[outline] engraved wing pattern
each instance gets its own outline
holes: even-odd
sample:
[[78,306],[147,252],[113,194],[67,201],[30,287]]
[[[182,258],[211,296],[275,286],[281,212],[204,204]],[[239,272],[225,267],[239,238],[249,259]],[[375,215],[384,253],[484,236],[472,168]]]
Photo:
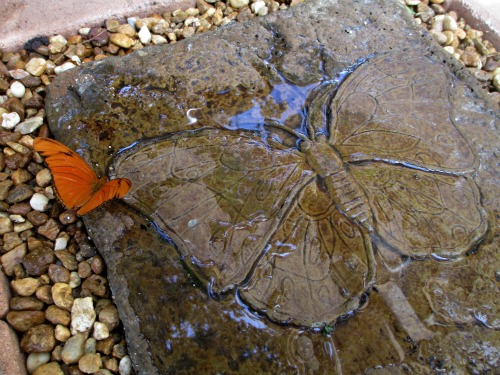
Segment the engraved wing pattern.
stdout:
[[[222,293],[236,286],[242,298],[274,321],[309,326],[322,326],[354,311],[375,279],[373,246],[382,242],[401,254],[417,257],[433,256],[442,259],[459,258],[481,239],[488,227],[477,186],[469,175],[478,165],[477,157],[452,122],[452,108],[448,95],[449,78],[441,66],[427,58],[405,53],[396,53],[378,56],[363,64],[347,77],[335,94],[334,85],[323,85],[311,93],[307,106],[309,141],[302,137],[300,150],[284,146],[262,132],[239,130],[202,129],[171,134],[160,140],[143,141],[119,154],[112,165],[110,174],[130,179],[133,187],[124,200],[150,217],[173,240],[190,269],[216,293]],[[328,138],[315,136],[326,129]]]

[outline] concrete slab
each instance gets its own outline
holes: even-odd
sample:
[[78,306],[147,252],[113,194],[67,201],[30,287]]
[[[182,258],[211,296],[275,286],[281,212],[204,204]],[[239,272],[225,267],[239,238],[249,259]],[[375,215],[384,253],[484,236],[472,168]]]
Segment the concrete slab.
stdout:
[[[40,1],[32,0],[2,0],[0,16],[0,49],[5,52],[20,49],[27,40],[43,34],[47,36],[59,33],[66,35],[73,33],[81,27],[88,26],[96,26],[102,23],[105,19],[115,17],[127,17],[133,15],[142,16],[156,12],[170,11],[181,8],[185,9],[195,4],[196,0],[115,0],[111,1],[103,0],[88,0],[84,1],[76,0],[44,0],[42,6]],[[486,38],[500,51],[500,0],[453,0],[448,2],[447,8],[456,10],[463,14],[467,21],[472,27],[485,31]]]

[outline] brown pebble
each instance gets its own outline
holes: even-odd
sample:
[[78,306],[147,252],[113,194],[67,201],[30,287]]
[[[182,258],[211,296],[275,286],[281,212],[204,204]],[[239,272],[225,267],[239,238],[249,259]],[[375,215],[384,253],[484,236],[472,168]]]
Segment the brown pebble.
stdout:
[[85,261],[78,263],[78,275],[83,279],[84,279],[88,278],[91,274],[92,272],[91,267],[89,263]]
[[40,366],[34,371],[32,375],[63,375],[65,374],[62,370],[58,362],[51,362],[47,363]]
[[8,194],[10,189],[13,185],[13,183],[11,180],[8,180],[0,182],[0,198],[1,200],[5,200]]
[[40,95],[35,93],[32,97],[25,101],[25,108],[29,108],[40,109],[44,107],[44,99]]
[[105,264],[103,258],[98,255],[97,255],[93,257],[91,263],[91,268],[94,273],[98,275],[99,275],[103,272],[105,268]]
[[32,176],[27,170],[23,169],[17,169],[12,173],[11,178],[15,185],[17,185],[30,181],[32,178]]
[[43,246],[29,252],[23,259],[22,263],[28,275],[33,276],[39,276],[47,272],[50,264],[54,263],[55,257],[53,250],[47,246]]
[[97,341],[96,346],[97,351],[105,355],[111,355],[114,344],[114,340],[111,336],[107,338],[102,340]]
[[68,371],[68,375],[84,375],[84,373],[78,368],[79,367],[75,365],[73,366],[68,366],[67,369]]
[[72,224],[78,220],[78,215],[77,217],[76,211],[72,210],[67,210],[65,211],[59,215],[59,221],[64,225]]
[[24,216],[26,216],[32,209],[29,203],[27,202],[20,202],[22,203],[17,203],[11,206],[8,211],[11,214],[16,214]]
[[3,237],[4,244],[2,249],[6,252],[13,250],[16,247],[22,244],[23,244],[23,240],[20,238],[18,233],[11,232],[9,233],[5,233]]
[[33,194],[33,190],[27,185],[25,184],[21,184],[14,187],[14,188],[10,190],[6,198],[6,202],[10,204],[12,204],[17,203],[30,198]]
[[98,321],[105,324],[110,332],[118,326],[120,322],[117,308],[113,305],[112,306],[111,304],[106,306],[99,312],[98,317]]
[[46,304],[52,304],[54,303],[52,297],[51,289],[51,285],[42,285],[36,290],[35,294],[38,299]]
[[31,88],[42,85],[41,84],[41,78],[30,74],[30,75],[20,80],[22,84],[26,87]]
[[6,318],[9,323],[16,331],[21,332],[26,332],[29,328],[45,323],[45,316],[44,312],[40,311],[11,311],[7,314]]
[[50,264],[48,268],[48,274],[53,283],[61,282],[64,283],[69,283],[70,279],[70,273],[67,269],[62,266],[55,264]]
[[50,352],[55,346],[55,340],[53,327],[46,324],[42,324],[31,328],[26,332],[22,335],[20,346],[22,351],[26,353],[39,352]]
[[58,234],[60,230],[59,226],[55,220],[53,219],[49,219],[46,223],[38,228],[38,233],[44,236],[53,241],[57,238],[57,234]]
[[27,215],[27,219],[35,226],[40,226],[47,222],[48,218],[48,216],[44,213],[35,210],[30,212]]
[[11,287],[14,292],[21,296],[30,296],[34,294],[36,290],[40,285],[39,280],[34,278],[28,277],[23,278],[19,278],[11,281]]
[[107,295],[107,285],[108,285],[107,281],[104,277],[97,275],[92,275],[83,281],[82,285],[82,289],[87,289],[94,295],[99,297],[103,297]]
[[122,358],[127,354],[124,346],[120,344],[117,344],[113,346],[113,348],[112,353],[113,357],[121,359]]
[[59,250],[54,252],[56,257],[59,259],[66,269],[70,271],[74,271],[77,270],[78,266],[78,262],[76,260],[75,256],[68,251],[69,250],[63,249],[65,250]]
[[68,326],[71,320],[71,317],[69,312],[61,308],[54,305],[50,305],[45,312],[45,316],[47,320],[54,324],[60,324],[66,326]]
[[[24,108],[24,106],[21,101],[17,98],[10,98],[4,103],[3,107],[7,109],[10,112],[16,112],[20,117],[21,121],[24,121],[25,117]],[[20,134],[7,132],[11,134],[7,137],[13,138],[11,140],[15,142],[20,138]],[[0,133],[0,145],[5,145],[4,141],[3,140],[4,136],[5,135]]]
[[90,43],[94,46],[100,47],[105,45],[108,44],[109,40],[109,35],[106,29],[97,27],[92,27],[88,35],[88,40],[92,42]]
[[43,302],[40,301],[33,297],[13,297],[10,301],[9,306],[10,310],[14,311],[35,310],[42,310],[44,306]]

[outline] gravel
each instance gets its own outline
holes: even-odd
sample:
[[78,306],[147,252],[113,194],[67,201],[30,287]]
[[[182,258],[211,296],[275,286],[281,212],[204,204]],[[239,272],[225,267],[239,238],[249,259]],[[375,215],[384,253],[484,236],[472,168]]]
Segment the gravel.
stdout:
[[[198,33],[210,31],[234,21],[240,21],[285,9],[303,1],[244,0],[210,1],[198,0],[196,7],[142,18],[129,17],[126,24],[117,19],[107,19],[101,27],[83,28],[67,39],[60,35],[28,41],[25,50],[0,54],[0,147],[0,261],[3,271],[0,278],[0,318],[5,319],[19,336],[21,352],[28,354],[24,364],[31,374],[62,374],[64,368],[67,373],[134,374],[117,309],[110,297],[105,266],[86,233],[83,223],[74,211],[66,210],[56,199],[51,183],[51,176],[42,159],[33,149],[34,136],[50,136],[43,107],[46,86],[61,72],[92,61],[114,56],[122,56],[148,45],[174,43]],[[457,13],[444,11],[441,0],[400,0],[414,16],[415,21],[425,27],[445,50],[463,63],[489,93],[492,99],[500,104],[500,55],[484,37],[482,31],[471,29]]]

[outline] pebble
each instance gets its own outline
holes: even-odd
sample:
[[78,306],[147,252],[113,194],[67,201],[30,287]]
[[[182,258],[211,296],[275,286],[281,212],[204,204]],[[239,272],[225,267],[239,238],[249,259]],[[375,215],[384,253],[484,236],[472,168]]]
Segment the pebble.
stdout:
[[84,354],[85,342],[85,335],[81,333],[75,335],[70,337],[65,343],[61,355],[62,359],[65,364],[70,364],[77,363]]
[[30,296],[34,294],[36,290],[40,285],[40,281],[37,279],[29,277],[13,280],[10,282],[12,290],[21,296]]
[[41,301],[51,306],[54,302],[52,298],[52,294],[51,290],[52,286],[50,285],[43,285],[38,288],[37,289],[35,293],[36,297]]
[[25,134],[29,134],[31,133],[40,127],[43,123],[43,118],[38,116],[36,116],[27,119],[16,126],[16,131],[24,135]]
[[56,339],[61,342],[66,342],[71,336],[70,330],[65,326],[59,324],[57,325],[56,325],[54,333]]
[[71,320],[71,318],[70,313],[66,310],[59,307],[55,305],[50,305],[45,312],[45,316],[47,320],[54,324],[59,325],[68,326]]
[[70,279],[70,271],[65,268],[65,267],[55,264],[50,264],[48,268],[48,274],[51,280],[55,283],[59,282],[64,283],[69,283]]
[[132,366],[130,358],[128,355],[126,355],[120,360],[119,365],[119,374],[122,375],[130,375],[132,372]]
[[8,217],[0,217],[0,235],[2,235],[6,233],[11,232],[13,228],[13,224],[11,219]]
[[15,70],[10,70],[9,73],[12,78],[17,80],[21,80],[29,76],[29,74],[26,70],[22,69],[13,69]]
[[38,228],[38,233],[44,236],[53,241],[57,238],[57,236],[60,231],[59,225],[58,224],[55,220],[51,218],[46,223],[39,227]]
[[142,26],[138,34],[140,40],[142,44],[149,44],[151,41],[152,36],[151,33],[146,25]]
[[55,256],[59,259],[66,269],[73,271],[77,269],[78,265],[78,263],[75,256],[68,251],[64,249],[65,250],[58,250],[54,249],[55,253]]
[[21,82],[17,81],[13,81],[10,87],[10,90],[13,96],[18,98],[22,98],[26,92],[26,88],[25,87]]
[[35,370],[32,375],[65,375],[60,366],[57,362],[51,362],[46,364],[42,365]]
[[49,199],[43,194],[38,193],[34,193],[30,200],[30,206],[35,210],[40,211],[38,212],[43,212],[47,210],[49,206]]
[[90,330],[95,322],[96,316],[95,310],[94,310],[92,297],[86,297],[84,298],[76,298],[74,301],[73,306],[71,310],[71,332],[73,335],[82,332],[86,332]]
[[65,62],[65,63],[61,65],[54,68],[54,71],[56,75],[59,75],[68,70],[75,68],[76,66],[74,63],[70,62]]
[[67,40],[61,35],[56,35],[49,38],[49,46],[48,46],[50,53],[55,54],[61,52],[63,48],[67,45]]
[[36,369],[50,361],[50,353],[48,352],[42,352],[40,353],[30,353],[27,358],[26,365],[27,369],[29,373],[33,373]]
[[45,323],[45,316],[44,312],[40,311],[11,311],[7,314],[6,318],[10,325],[18,332],[26,332],[29,328]]
[[63,283],[55,283],[52,287],[52,297],[56,306],[68,311],[71,311],[74,303],[74,299],[72,295],[72,291],[71,287],[67,284]]
[[120,33],[115,33],[110,35],[110,42],[119,46],[120,47],[127,49],[131,47],[136,42],[132,38],[124,34]]
[[109,337],[109,331],[107,327],[104,323],[99,322],[95,322],[94,324],[93,337],[97,340],[101,340],[105,339]]
[[79,287],[81,284],[81,279],[77,272],[71,272],[70,277],[70,279],[69,284],[72,289]]
[[49,267],[55,260],[55,256],[53,251],[48,245],[44,245],[32,250],[25,255],[23,259],[22,263],[28,275],[33,276],[39,276],[46,273]]
[[494,75],[493,78],[492,82],[494,87],[495,87],[497,91],[500,91],[500,75],[498,74],[496,75]]
[[101,357],[99,353],[95,353],[97,354],[85,354],[78,362],[78,368],[83,372],[87,374],[92,374],[97,372],[102,366],[102,362]]
[[117,309],[114,305],[110,304],[101,309],[101,310],[98,317],[99,322],[104,323],[107,327],[109,332],[112,332],[119,324],[119,315]]
[[38,77],[42,75],[45,71],[47,67],[47,62],[45,59],[36,57],[29,60],[25,67],[26,71],[32,75]]
[[48,352],[52,351],[56,344],[55,340],[53,327],[46,324],[42,324],[37,326],[29,328],[28,331],[24,333],[21,339],[20,345],[22,350],[27,353],[36,352]]
[[24,310],[42,310],[44,306],[44,304],[40,301],[33,297],[13,297],[10,301],[9,305],[11,310],[21,311]]

